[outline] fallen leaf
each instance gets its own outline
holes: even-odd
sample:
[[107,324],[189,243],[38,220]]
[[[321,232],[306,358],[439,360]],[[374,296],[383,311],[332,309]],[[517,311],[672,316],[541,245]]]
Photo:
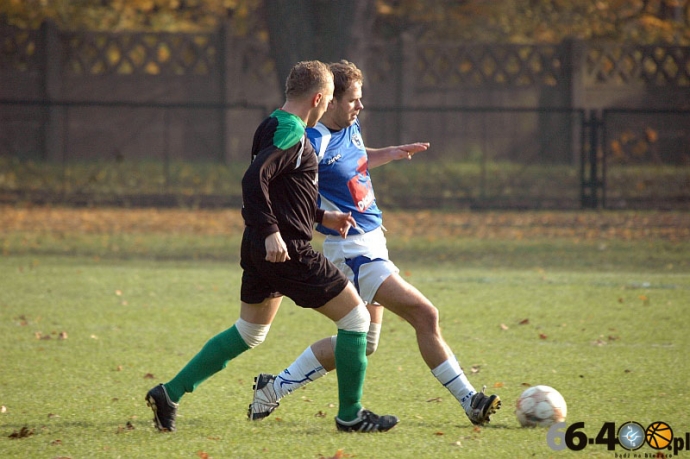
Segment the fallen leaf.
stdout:
[[503,331],[504,329],[504,331],[509,329],[510,328],[506,325],[502,323],[501,322],[500,327]]
[[54,440],[49,444],[52,446],[57,446],[62,445],[62,440],[58,439]]
[[325,418],[327,415],[328,414],[320,410],[318,412],[314,414],[314,417],[321,418]]
[[442,398],[440,397],[434,397],[436,398],[427,399],[426,402],[442,402]]
[[155,379],[155,376],[151,373],[147,373],[144,375],[144,379]]
[[437,436],[441,436],[445,435],[444,432],[438,431],[433,434]]
[[480,372],[480,365],[473,365],[470,370],[471,374],[476,374]]
[[50,413],[48,414],[48,418],[59,418],[60,416],[58,414]]
[[13,439],[26,438],[33,435],[34,433],[34,429],[29,429],[28,427],[24,426],[18,431],[14,431],[11,435],[10,433],[9,438]]
[[519,322],[519,325],[524,325],[529,324],[529,319],[527,318],[524,319]]
[[546,334],[542,333],[540,333],[539,336],[540,339],[544,340],[548,338]]
[[7,411],[7,407],[3,405],[4,406],[0,406],[0,413],[6,413]]
[[198,451],[196,454],[199,458],[204,459],[208,459],[210,458],[209,454],[203,451]]
[[58,339],[63,340],[69,339],[68,338],[67,332],[63,331],[58,335]]
[[352,457],[352,455],[345,453],[342,449],[338,449],[335,454],[334,456],[326,457],[322,455],[319,456],[319,459],[337,459],[348,458]]
[[135,428],[133,424],[129,421],[128,421],[124,427],[122,426],[118,426],[118,428],[116,432],[118,434],[128,431],[135,430]]
[[496,388],[500,388],[504,387],[504,383],[502,382],[496,382],[493,387]]

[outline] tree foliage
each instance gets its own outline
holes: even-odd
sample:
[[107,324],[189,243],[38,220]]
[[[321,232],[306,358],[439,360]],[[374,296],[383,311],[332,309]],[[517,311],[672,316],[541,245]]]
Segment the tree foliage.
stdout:
[[[640,43],[671,43],[690,46],[690,0],[505,0],[498,2],[494,0],[376,0],[374,14],[377,33],[390,36],[406,31],[411,32],[420,40],[448,39],[479,42],[554,43],[567,38],[588,39],[602,39]],[[0,0],[0,17],[4,16],[8,22],[23,28],[37,28],[44,19],[51,19],[64,29],[110,30],[196,31],[216,28],[222,22],[230,22],[233,33],[240,35],[255,33],[267,40],[271,13],[276,18],[276,2],[271,0]],[[330,3],[351,4],[342,0],[311,0],[311,4],[323,7]]]
[[556,43],[569,38],[588,40],[597,39],[639,43],[672,43],[685,45],[690,44],[690,0],[506,0],[498,2],[491,0],[379,0],[379,21],[381,29],[395,35],[402,30],[411,30],[420,40],[455,39],[477,42],[544,43]]
[[234,21],[240,27],[245,23],[251,12],[255,11],[260,0],[1,0],[0,5],[0,16],[4,14],[10,23],[22,28],[37,28],[44,20],[49,19],[57,23],[60,27],[68,29],[104,30],[196,31],[213,29],[221,22],[227,20]]

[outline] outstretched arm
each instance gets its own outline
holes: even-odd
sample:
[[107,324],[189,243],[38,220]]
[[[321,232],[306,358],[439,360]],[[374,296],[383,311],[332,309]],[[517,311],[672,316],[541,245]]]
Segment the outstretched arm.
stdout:
[[382,148],[366,148],[368,159],[368,165],[370,169],[376,167],[383,165],[395,160],[405,159],[410,160],[414,154],[425,151],[429,148],[430,143],[426,142],[416,142],[418,143],[413,143],[395,146],[391,146]]

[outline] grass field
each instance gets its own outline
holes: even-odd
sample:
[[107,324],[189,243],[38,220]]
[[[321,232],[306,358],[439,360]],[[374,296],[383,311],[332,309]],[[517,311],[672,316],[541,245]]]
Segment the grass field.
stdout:
[[[204,161],[100,160],[87,161],[74,159],[64,162],[22,161],[18,159],[0,156],[0,202],[38,201],[52,203],[87,203],[91,205],[143,205],[147,202],[156,202],[160,205],[229,205],[241,202],[241,178],[247,165],[245,161],[222,163]],[[387,168],[374,168],[371,173],[379,194],[378,201],[386,209],[479,207],[518,207],[569,209],[581,206],[580,164],[541,164],[529,161],[521,162],[482,160],[481,155],[461,162],[455,155],[427,160],[422,155],[412,168],[406,161],[390,163]],[[605,181],[606,207],[611,209],[664,207],[679,210],[687,210],[690,193],[690,166],[652,163],[625,164],[609,161]]]
[[[568,403],[568,425],[583,421],[586,437],[594,440],[604,424],[636,421],[645,427],[654,421],[669,423],[677,440],[690,432],[688,377],[690,373],[690,215],[683,213],[387,213],[389,248],[403,275],[428,296],[440,310],[443,332],[473,384],[500,395],[505,404],[488,427],[474,428],[447,391],[432,377],[417,352],[412,327],[387,314],[378,351],[370,359],[363,403],[374,411],[399,415],[402,423],[389,433],[370,436],[335,433],[336,377],[332,374],[283,400],[277,413],[262,422],[248,423],[245,416],[255,373],[278,372],[314,340],[335,332],[329,321],[286,300],[265,343],[236,360],[181,401],[176,434],[160,434],[153,428],[143,396],[152,385],[168,380],[213,335],[230,326],[237,319],[240,275],[237,259],[241,222],[236,211],[14,208],[0,206],[0,453],[1,457],[62,458],[118,457],[233,458],[608,457],[628,453],[619,445],[611,452],[602,444],[587,444],[582,451],[553,451],[546,442],[547,429],[521,429],[513,414],[515,400],[528,385],[545,384],[559,389]],[[636,454],[654,456],[657,452],[645,444]],[[674,457],[690,456],[690,446],[685,446]]]

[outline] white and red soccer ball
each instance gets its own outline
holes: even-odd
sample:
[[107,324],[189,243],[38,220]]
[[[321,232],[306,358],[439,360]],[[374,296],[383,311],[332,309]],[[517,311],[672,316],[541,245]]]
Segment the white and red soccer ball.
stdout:
[[517,401],[515,414],[520,424],[524,427],[548,427],[555,423],[564,421],[567,414],[567,405],[562,395],[555,389],[549,386],[541,385],[536,385],[528,388],[521,394]]

